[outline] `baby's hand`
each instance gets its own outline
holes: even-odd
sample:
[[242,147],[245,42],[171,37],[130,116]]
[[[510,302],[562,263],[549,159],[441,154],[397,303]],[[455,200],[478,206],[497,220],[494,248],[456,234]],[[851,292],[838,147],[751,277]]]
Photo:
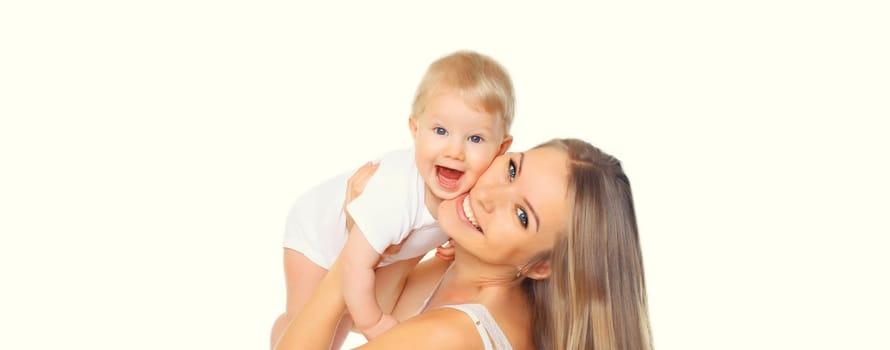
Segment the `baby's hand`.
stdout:
[[437,257],[449,262],[454,260],[454,247],[450,238],[446,243],[436,248],[436,257]]
[[362,331],[362,332],[367,339],[370,340],[378,336],[391,328],[395,327],[399,323],[392,315],[384,313],[381,318],[376,325]]

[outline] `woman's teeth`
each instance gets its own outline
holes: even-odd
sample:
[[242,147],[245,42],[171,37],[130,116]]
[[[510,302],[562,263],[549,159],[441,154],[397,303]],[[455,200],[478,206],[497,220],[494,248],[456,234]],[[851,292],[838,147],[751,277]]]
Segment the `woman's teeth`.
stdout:
[[464,199],[462,203],[463,210],[465,215],[469,221],[478,231],[482,232],[482,231],[474,215],[470,205],[470,198],[468,194]]

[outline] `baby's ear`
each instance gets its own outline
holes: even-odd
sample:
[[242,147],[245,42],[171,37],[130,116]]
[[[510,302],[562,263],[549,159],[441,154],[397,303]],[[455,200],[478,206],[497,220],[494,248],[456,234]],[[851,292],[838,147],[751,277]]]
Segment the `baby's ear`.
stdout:
[[505,153],[509,148],[512,144],[514,138],[510,135],[506,135],[504,139],[499,148],[499,152],[498,155],[501,155]]
[[416,138],[417,128],[417,124],[415,119],[413,115],[410,115],[408,119],[409,125],[409,129],[411,133],[412,137],[412,139]]
[[527,277],[538,280],[549,278],[551,274],[550,262],[548,258],[532,266],[527,273]]

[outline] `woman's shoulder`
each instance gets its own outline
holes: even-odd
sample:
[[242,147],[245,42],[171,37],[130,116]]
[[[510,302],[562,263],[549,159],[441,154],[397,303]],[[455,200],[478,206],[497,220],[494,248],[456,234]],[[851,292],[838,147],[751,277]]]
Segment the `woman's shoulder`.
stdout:
[[496,322],[499,329],[509,340],[513,349],[530,349],[534,348],[533,342],[531,306],[528,304],[525,294],[513,288],[509,288],[508,293],[500,293],[489,296],[483,303],[486,312],[490,314]]
[[418,348],[429,349],[484,349],[482,340],[477,331],[474,322],[461,311],[451,308],[437,308],[412,318],[402,323],[365,345],[360,349],[414,349]]

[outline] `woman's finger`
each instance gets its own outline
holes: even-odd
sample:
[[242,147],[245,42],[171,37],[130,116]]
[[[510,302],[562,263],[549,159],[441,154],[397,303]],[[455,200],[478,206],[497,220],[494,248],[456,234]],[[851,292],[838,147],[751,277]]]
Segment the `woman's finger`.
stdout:
[[368,162],[357,170],[349,179],[347,182],[347,203],[349,202],[362,193],[367,183],[376,171],[379,164]]
[[346,214],[346,221],[347,231],[351,231],[354,225],[354,222],[352,218],[346,210],[346,206],[363,192],[367,183],[376,171],[378,164],[369,162],[358,169],[347,181],[346,195],[343,206],[343,209]]

